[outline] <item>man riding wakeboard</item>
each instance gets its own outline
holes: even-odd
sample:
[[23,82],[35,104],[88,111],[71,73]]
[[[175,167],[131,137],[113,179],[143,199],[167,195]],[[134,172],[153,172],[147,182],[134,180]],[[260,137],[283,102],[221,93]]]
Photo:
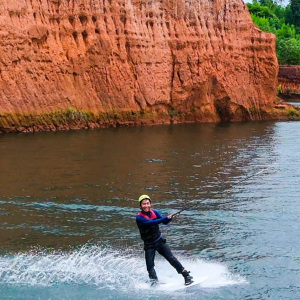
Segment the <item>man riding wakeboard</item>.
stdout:
[[159,229],[159,224],[167,224],[175,217],[180,214],[172,214],[164,217],[156,210],[151,210],[151,198],[147,195],[141,195],[138,200],[139,205],[141,210],[138,214],[136,218],[136,222],[140,232],[141,238],[144,242],[144,247],[146,264],[150,279],[152,284],[156,284],[158,280],[154,267],[154,260],[156,251],[161,255],[177,270],[178,274],[182,274],[185,281],[185,285],[190,285],[193,281],[192,282],[193,277],[189,274],[190,272],[186,271],[179,261],[173,256],[169,247],[166,243],[166,240],[163,238]]

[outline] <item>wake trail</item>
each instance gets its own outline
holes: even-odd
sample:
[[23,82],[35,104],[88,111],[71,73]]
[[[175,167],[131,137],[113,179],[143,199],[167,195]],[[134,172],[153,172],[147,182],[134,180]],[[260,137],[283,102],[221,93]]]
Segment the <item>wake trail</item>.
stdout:
[[[146,269],[144,258],[141,252],[125,251],[121,249],[112,249],[99,246],[84,246],[81,249],[69,252],[60,252],[54,251],[49,253],[43,249],[38,249],[25,253],[21,253],[13,255],[0,256],[0,285],[48,286],[49,287],[62,284],[75,285],[89,285],[101,289],[116,289],[125,291],[154,289],[148,283],[148,275]],[[213,262],[209,262],[197,259],[193,259],[189,260],[176,253],[176,255],[182,263],[191,273],[194,278],[199,278],[205,276],[209,276],[208,280],[200,284],[202,288],[217,287],[227,285],[246,283],[246,280],[239,276],[231,274],[226,266]],[[183,285],[183,277],[177,274],[176,270],[166,261],[158,255],[156,258],[156,268],[159,279],[163,282],[172,282],[170,292],[172,289],[172,284],[177,285]]]

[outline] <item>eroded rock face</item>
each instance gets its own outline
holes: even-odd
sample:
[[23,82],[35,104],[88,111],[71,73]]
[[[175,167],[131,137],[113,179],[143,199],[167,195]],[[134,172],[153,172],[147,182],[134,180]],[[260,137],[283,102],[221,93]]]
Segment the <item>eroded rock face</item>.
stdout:
[[202,121],[220,121],[253,120],[269,118],[268,114],[275,98],[277,67],[274,36],[260,31],[252,22],[246,7],[241,0],[152,0],[146,1],[110,0],[0,0],[0,131],[48,130],[133,124]]
[[279,66],[278,79],[278,83],[280,86],[280,90],[283,95],[290,96],[294,96],[298,98],[300,98],[300,66]]

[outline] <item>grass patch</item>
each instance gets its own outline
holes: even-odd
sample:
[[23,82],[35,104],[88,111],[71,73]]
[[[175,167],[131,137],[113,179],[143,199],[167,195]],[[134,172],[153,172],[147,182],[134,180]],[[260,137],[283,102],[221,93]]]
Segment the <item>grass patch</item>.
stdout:
[[292,108],[288,110],[287,115],[290,120],[292,120],[299,119],[300,117],[300,112],[297,110],[293,108]]

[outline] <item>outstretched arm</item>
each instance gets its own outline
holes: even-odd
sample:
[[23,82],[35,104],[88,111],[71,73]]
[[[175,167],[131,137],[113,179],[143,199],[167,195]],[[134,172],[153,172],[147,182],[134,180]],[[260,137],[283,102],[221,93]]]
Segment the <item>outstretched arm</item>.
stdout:
[[167,224],[175,217],[179,215],[179,213],[173,214],[171,214],[165,217],[162,217],[160,213],[158,211],[154,210],[153,211],[155,212],[156,216],[158,219],[165,218],[167,217],[167,220],[164,220],[162,223],[166,225]]
[[138,226],[151,226],[161,224],[161,223],[165,225],[169,223],[173,218],[178,216],[179,214],[180,213],[172,214],[163,217],[157,210],[153,210],[157,218],[158,219],[150,220],[146,219],[141,216],[137,216],[136,218],[136,222]]

